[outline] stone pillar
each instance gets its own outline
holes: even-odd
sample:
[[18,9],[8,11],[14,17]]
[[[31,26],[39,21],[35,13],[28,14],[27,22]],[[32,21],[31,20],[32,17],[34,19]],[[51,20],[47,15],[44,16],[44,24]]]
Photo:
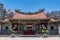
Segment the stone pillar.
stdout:
[[23,24],[23,29],[25,32],[26,28],[26,24]]
[[60,35],[60,24],[58,24],[58,32]]
[[35,31],[36,27],[34,26],[37,24],[33,23],[33,29],[31,29]]
[[1,32],[1,24],[0,26],[0,34]]

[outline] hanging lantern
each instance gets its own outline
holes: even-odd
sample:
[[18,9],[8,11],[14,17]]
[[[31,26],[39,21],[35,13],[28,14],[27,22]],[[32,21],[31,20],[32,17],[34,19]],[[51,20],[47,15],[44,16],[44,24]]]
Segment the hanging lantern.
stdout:
[[14,24],[12,28],[14,31],[17,31],[17,24]]

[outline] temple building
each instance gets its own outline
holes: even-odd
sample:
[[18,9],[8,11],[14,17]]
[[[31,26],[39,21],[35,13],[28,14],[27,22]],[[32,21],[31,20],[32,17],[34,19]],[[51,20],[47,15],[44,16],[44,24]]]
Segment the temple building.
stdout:
[[[11,34],[18,34],[22,35],[20,34],[25,35],[34,35],[39,34],[37,35],[42,34],[42,27],[44,26],[49,32],[49,34],[60,34],[60,19],[56,19],[54,16],[50,17],[48,17],[44,11],[44,9],[42,9],[37,12],[31,13],[33,12],[26,12],[28,13],[22,12],[15,10],[14,14],[11,16],[11,14],[10,9],[5,12],[3,17],[5,18],[1,19],[0,20],[0,34],[6,34],[4,35]],[[9,16],[8,17],[8,15],[9,15]]]
[[7,18],[7,17],[3,20],[1,20],[0,25],[0,29],[1,27],[0,32],[0,33],[5,34],[10,34],[15,33],[13,34],[18,34],[29,35],[27,34],[31,35],[34,34],[32,35],[38,34],[42,34],[42,31],[41,31],[44,24],[44,28],[45,26],[48,31],[49,29],[49,34],[59,34],[60,33],[59,28],[60,30],[59,23],[60,23],[59,20],[54,19],[54,17],[48,18],[44,11],[45,10],[41,11],[43,10],[40,11],[35,13],[29,13],[31,12],[27,13],[19,12],[15,12],[13,16],[11,17],[13,18]]

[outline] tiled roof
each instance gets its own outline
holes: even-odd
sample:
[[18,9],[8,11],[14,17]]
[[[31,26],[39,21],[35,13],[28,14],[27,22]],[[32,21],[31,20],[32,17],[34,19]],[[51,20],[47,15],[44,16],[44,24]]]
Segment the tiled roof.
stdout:
[[9,22],[9,19],[5,19],[1,22]]
[[0,24],[2,21],[3,20],[0,20]]
[[13,17],[11,18],[14,19],[30,19],[28,20],[33,19],[47,19],[47,17],[44,12],[39,13],[30,15],[28,13],[28,15],[20,13],[15,13]]

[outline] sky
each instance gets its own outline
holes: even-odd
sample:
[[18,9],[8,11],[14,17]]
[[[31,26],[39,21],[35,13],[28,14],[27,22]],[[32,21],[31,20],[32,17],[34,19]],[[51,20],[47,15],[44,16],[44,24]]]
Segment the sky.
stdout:
[[40,9],[45,8],[45,12],[57,11],[55,10],[60,11],[60,0],[0,0],[0,2],[4,4],[4,8],[8,9],[12,9],[10,10],[14,12],[14,9],[19,9],[24,12],[35,12],[39,10]]

